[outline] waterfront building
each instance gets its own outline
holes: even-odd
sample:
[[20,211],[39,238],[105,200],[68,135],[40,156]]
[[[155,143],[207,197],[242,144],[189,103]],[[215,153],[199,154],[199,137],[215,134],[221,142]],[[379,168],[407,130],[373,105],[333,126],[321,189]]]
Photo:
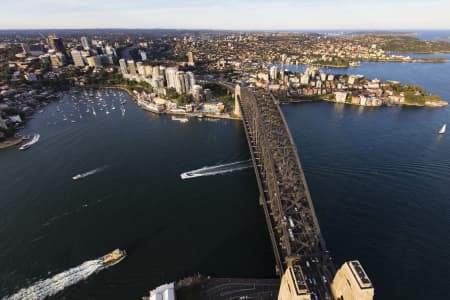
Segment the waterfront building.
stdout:
[[222,113],[225,108],[224,104],[221,102],[213,102],[209,103],[204,103],[202,107],[202,112],[209,113],[218,114]]
[[177,74],[178,70],[176,68],[170,67],[165,70],[165,74],[168,88],[172,88],[176,89]]
[[195,77],[193,73],[189,71],[187,72],[186,73],[186,79],[188,83],[187,84],[187,89],[188,87],[187,93],[192,93],[192,90],[195,84]]
[[176,71],[175,87],[177,93],[180,94],[185,94],[187,89],[186,82],[185,78],[186,80],[185,72],[181,71],[178,71],[177,73]]
[[309,84],[309,79],[310,79],[308,74],[307,73],[303,73],[305,74],[302,74],[300,78],[300,82],[302,85],[306,85]]
[[127,62],[129,74],[132,76],[136,76],[137,75],[136,68],[134,60],[128,60]]
[[203,90],[202,86],[198,85],[193,85],[192,90],[192,94],[195,101],[199,102],[203,100]]
[[80,67],[84,67],[85,65],[82,55],[81,51],[79,51],[75,49],[74,48],[71,52],[71,55],[75,66]]
[[82,37],[81,38],[81,44],[84,50],[89,50],[90,46],[89,47],[89,43],[86,37],[84,36]]
[[120,68],[122,75],[128,75],[128,71],[127,66],[125,59],[120,59],[119,62]]
[[337,91],[335,92],[334,93],[335,97],[335,101],[339,103],[344,103],[346,102],[347,92]]

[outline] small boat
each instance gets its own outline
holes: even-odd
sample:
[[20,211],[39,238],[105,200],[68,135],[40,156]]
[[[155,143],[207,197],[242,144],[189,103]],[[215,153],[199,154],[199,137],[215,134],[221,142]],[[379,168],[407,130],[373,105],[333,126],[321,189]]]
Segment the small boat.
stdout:
[[20,150],[25,150],[29,148],[34,144],[38,142],[40,138],[40,135],[39,134],[35,134],[32,139],[28,142],[22,145],[19,149]]
[[186,173],[183,173],[180,175],[181,179],[186,179],[191,178],[196,176],[194,174],[189,172],[184,172]]
[[444,134],[446,131],[446,124],[444,124],[441,128],[438,133],[440,134]]
[[126,256],[126,251],[124,250],[117,249],[113,251],[100,258],[101,263],[106,267],[112,266],[118,263],[123,260]]

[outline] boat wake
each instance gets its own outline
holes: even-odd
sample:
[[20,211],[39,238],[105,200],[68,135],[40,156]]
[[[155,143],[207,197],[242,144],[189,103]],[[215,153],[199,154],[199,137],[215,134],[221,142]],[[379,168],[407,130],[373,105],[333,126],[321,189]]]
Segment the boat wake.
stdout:
[[80,265],[58,274],[48,279],[38,281],[31,286],[20,290],[15,294],[3,298],[3,300],[12,300],[27,299],[40,300],[54,295],[68,287],[86,279],[93,274],[101,271],[104,267],[100,259],[87,261]]
[[73,180],[77,180],[80,179],[93,175],[102,171],[106,169],[108,167],[106,166],[102,166],[104,167],[97,168],[84,173],[78,174],[72,177]]
[[214,166],[206,166],[199,169],[194,170],[185,172],[180,175],[181,179],[189,179],[197,177],[219,175],[251,168],[252,166],[251,160],[243,160],[245,161],[232,162],[234,163],[221,164]]

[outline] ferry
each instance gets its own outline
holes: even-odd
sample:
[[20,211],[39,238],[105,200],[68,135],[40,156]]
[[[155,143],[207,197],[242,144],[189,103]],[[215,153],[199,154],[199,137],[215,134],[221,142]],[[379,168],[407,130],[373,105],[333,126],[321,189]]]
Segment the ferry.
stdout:
[[112,266],[118,263],[123,260],[126,256],[126,252],[125,250],[115,249],[115,250],[107,254],[100,258],[101,263],[106,267]]
[[34,144],[38,142],[40,138],[40,135],[39,134],[35,134],[32,139],[28,142],[22,145],[19,149],[20,150],[25,150],[29,148]]
[[178,121],[182,123],[185,123],[189,121],[189,119],[187,118],[182,118],[174,116],[172,116],[172,120],[174,121]]

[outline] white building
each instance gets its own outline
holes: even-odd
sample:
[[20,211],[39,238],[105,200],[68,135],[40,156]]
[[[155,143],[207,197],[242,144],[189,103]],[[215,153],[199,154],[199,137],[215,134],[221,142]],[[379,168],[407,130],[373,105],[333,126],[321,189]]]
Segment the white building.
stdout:
[[89,43],[86,37],[84,36],[82,37],[81,38],[81,42],[83,49],[88,50],[89,50],[90,46],[89,47]]
[[271,81],[272,80],[276,80],[277,78],[278,72],[278,68],[275,66],[271,66],[269,72]]
[[[178,70],[176,68],[170,67],[165,70],[166,79],[168,88],[176,88],[177,74]],[[154,74],[155,72],[155,67],[154,69]]]
[[345,103],[347,96],[347,92],[334,92],[335,98],[336,98],[336,102],[341,103]]
[[82,54],[81,56],[81,51],[75,50],[70,51],[70,55],[72,55],[73,63],[76,67],[84,67],[84,62]]
[[128,75],[128,71],[127,66],[125,59],[120,59],[119,62],[120,68],[122,75]]
[[137,75],[136,68],[134,60],[128,60],[127,62],[129,74],[132,76],[136,76]]
[[138,75],[145,76],[146,76],[145,67],[142,62],[138,62],[136,63],[137,71],[140,74]]

